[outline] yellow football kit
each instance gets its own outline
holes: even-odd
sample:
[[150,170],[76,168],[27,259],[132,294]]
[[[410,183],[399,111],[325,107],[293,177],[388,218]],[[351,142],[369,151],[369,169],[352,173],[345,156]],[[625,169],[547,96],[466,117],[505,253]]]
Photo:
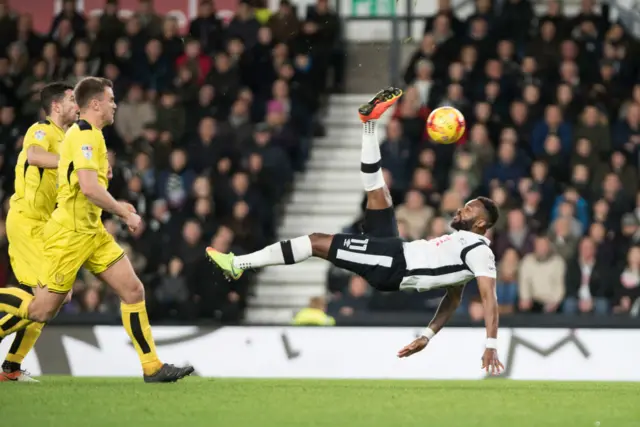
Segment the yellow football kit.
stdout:
[[43,230],[44,246],[44,264],[39,280],[40,286],[47,286],[52,292],[65,293],[70,291],[75,281],[78,270],[83,266],[93,273],[98,274],[104,271],[124,256],[124,252],[104,227],[101,220],[102,209],[87,199],[80,189],[77,172],[84,169],[97,171],[99,184],[106,189],[108,185],[108,162],[106,145],[102,132],[84,120],[78,120],[67,132],[60,149],[60,158],[58,170],[58,184],[57,206]]
[[27,156],[27,152],[31,146],[38,146],[47,151],[54,154],[59,154],[59,147],[65,135],[64,130],[56,125],[51,119],[47,118],[32,125],[25,135],[22,149],[18,157],[15,172],[15,192],[10,200],[10,209],[7,216],[6,225],[10,260],[15,276],[20,284],[35,287],[38,279],[38,269],[42,262],[42,252],[43,246],[42,231],[46,222],[55,208],[57,189],[57,170],[40,168],[29,164]]

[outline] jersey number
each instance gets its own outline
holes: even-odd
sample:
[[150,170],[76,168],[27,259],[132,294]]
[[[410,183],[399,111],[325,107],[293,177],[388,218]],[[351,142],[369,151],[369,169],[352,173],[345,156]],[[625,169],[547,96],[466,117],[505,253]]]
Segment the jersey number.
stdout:
[[344,243],[348,250],[365,252],[366,251],[369,239],[347,239]]

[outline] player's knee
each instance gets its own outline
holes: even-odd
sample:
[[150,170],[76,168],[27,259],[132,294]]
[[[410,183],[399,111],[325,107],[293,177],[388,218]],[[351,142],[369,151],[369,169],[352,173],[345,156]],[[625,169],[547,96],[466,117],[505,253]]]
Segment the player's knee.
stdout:
[[70,302],[72,298],[73,292],[73,290],[70,290],[67,294],[64,299],[63,304],[66,304]]
[[367,208],[369,209],[378,210],[385,209],[393,205],[392,198],[389,190],[387,186],[383,187],[367,193]]
[[144,301],[145,295],[144,287],[141,281],[135,276],[130,282],[123,290],[120,296],[123,303],[128,304],[135,304]]
[[332,235],[321,233],[313,233],[308,236],[311,242],[313,256],[322,256],[327,254],[331,243]]
[[42,323],[48,322],[54,318],[57,313],[59,308],[56,305],[38,301],[35,298],[29,306],[29,319],[35,322]]

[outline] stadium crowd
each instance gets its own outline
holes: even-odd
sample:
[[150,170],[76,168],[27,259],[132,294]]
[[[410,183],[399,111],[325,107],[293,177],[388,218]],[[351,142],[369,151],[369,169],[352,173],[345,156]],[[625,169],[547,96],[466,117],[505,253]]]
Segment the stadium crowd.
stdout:
[[[151,319],[182,319],[210,318],[232,322],[241,319],[252,278],[249,274],[231,288],[205,261],[204,249],[208,244],[221,251],[245,252],[255,250],[274,238],[279,203],[287,193],[295,171],[304,170],[312,136],[324,130],[316,118],[322,95],[342,84],[342,69],[334,54],[339,35],[339,19],[324,0],[308,8],[306,19],[298,21],[293,5],[284,0],[276,13],[255,13],[261,2],[240,0],[235,16],[227,23],[217,18],[213,0],[199,1],[197,17],[190,22],[187,35],[181,34],[177,19],[156,14],[152,0],[140,0],[137,12],[125,20],[119,13],[117,0],[106,0],[101,16],[85,16],[75,9],[75,0],[64,0],[62,10],[53,20],[49,34],[34,33],[31,16],[13,14],[4,1],[0,6],[0,193],[3,208],[0,223],[0,287],[12,282],[4,222],[13,187],[14,167],[25,130],[35,121],[43,118],[39,109],[39,90],[47,83],[58,80],[73,82],[87,75],[111,78],[119,105],[114,126],[104,129],[113,175],[109,190],[115,198],[133,203],[147,224],[132,235],[108,215],[104,219],[105,226],[125,249],[146,287]],[[67,313],[118,313],[119,301],[92,275],[85,271],[77,277],[73,301],[62,309]],[[333,69],[333,87],[327,85],[328,70]]]
[[[382,148],[382,162],[395,204],[400,233],[406,239],[431,238],[451,231],[448,225],[455,211],[471,198],[480,195],[491,196],[501,207],[501,220],[490,234],[498,268],[498,299],[502,313],[637,314],[640,309],[640,120],[640,45],[619,23],[609,24],[607,5],[597,12],[593,0],[583,0],[579,15],[565,18],[559,1],[550,0],[545,16],[535,16],[529,0],[505,0],[499,10],[488,0],[475,0],[475,12],[464,21],[458,19],[448,0],[439,0],[439,12],[426,19],[424,36],[403,74],[407,91],[388,126]],[[329,273],[329,314],[347,316],[356,312],[435,309],[440,299],[432,295],[372,293],[362,279],[332,268]],[[436,106],[451,105],[465,113],[468,131],[458,144],[448,146],[430,143],[424,131],[426,117]],[[469,284],[461,311],[480,321],[484,316],[476,288]],[[358,222],[348,228],[358,229]]]

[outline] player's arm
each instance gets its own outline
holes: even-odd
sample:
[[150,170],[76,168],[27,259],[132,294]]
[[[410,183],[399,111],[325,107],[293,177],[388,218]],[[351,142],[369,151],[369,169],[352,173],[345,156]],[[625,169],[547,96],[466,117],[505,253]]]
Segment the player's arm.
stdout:
[[449,320],[461,303],[463,290],[462,286],[448,288],[445,295],[442,299],[436,312],[433,318],[421,336],[416,339],[398,352],[398,357],[407,357],[424,349],[435,334],[439,332]]
[[24,142],[27,158],[29,165],[47,169],[53,169],[58,167],[59,155],[49,152],[50,145],[51,141],[48,140],[53,136],[49,134],[51,131],[43,125],[35,124],[25,136]]
[[73,154],[73,161],[78,178],[80,190],[89,201],[104,210],[118,216],[123,219],[128,226],[133,229],[137,228],[141,222],[140,217],[127,206],[114,199],[104,187],[100,185],[98,177],[99,168],[97,144],[90,137],[82,139],[82,144],[73,144],[72,148]]
[[496,291],[496,281],[495,277],[479,276],[477,280],[479,291],[483,305],[486,331],[486,343],[485,350],[482,357],[482,367],[488,374],[500,374],[504,368],[503,364],[499,360],[497,350],[497,339],[499,319],[499,312]]
[[41,168],[50,169],[54,169],[58,167],[59,155],[54,153],[49,152],[40,146],[36,145],[30,145],[27,150],[27,159],[30,165],[36,166]]
[[483,306],[485,320],[486,334],[486,339],[485,350],[482,357],[482,369],[491,374],[499,374],[504,368],[498,357],[497,348],[497,339],[499,320],[499,309],[496,291],[496,273],[495,258],[491,250],[486,246],[481,246],[467,254],[466,262],[470,269],[476,277],[479,292]]

